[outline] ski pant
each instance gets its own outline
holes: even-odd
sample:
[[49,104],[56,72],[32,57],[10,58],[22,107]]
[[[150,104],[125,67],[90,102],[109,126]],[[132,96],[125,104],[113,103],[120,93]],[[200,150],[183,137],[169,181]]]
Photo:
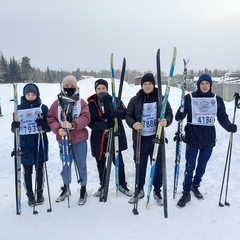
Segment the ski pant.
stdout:
[[[187,144],[186,147],[186,155],[185,153],[186,159],[185,172],[185,176],[183,184],[183,190],[189,192],[190,192],[192,184],[197,185],[199,186],[206,169],[207,163],[210,158],[212,153],[213,147],[199,148]],[[194,170],[195,170],[195,173],[194,178],[193,175]],[[197,164],[197,168],[196,166],[196,162]]]
[[[43,163],[41,163],[36,166],[37,165],[29,165],[23,164],[24,171],[23,176],[24,174],[24,182],[25,188],[27,193],[33,192],[32,181],[33,166],[35,166],[36,174],[36,190],[38,191],[42,189],[43,189],[44,177],[44,172]],[[35,178],[34,180],[34,185],[35,183]]]
[[[80,174],[80,178],[82,179],[81,184],[81,186],[86,186],[87,182],[87,165],[86,161],[87,155],[87,141],[81,141],[83,142],[79,142],[73,145],[73,150],[75,154],[76,160],[76,164]],[[70,158],[70,165],[68,166],[67,164],[63,165],[63,167],[61,173],[62,179],[64,184],[70,184],[71,182],[71,173],[72,157],[72,153],[71,155],[69,150]],[[62,161],[62,151],[60,151],[60,157]]]
[[[123,160],[122,152],[120,150],[119,153],[119,185],[124,185],[126,184],[125,173],[125,166]],[[102,186],[104,185],[105,179],[103,179],[104,171],[105,167],[106,159],[105,154],[101,160],[100,160],[97,158],[95,158],[97,163],[97,167],[99,176],[100,184]],[[115,166],[115,154],[113,154],[113,163]]]
[[[153,140],[155,136],[145,137],[141,136],[140,156],[139,175],[139,189],[142,190],[145,184],[146,173],[149,155],[152,162],[153,150],[154,147]],[[162,164],[160,151],[157,157],[157,159],[155,173],[153,183],[154,189],[158,189],[162,187]],[[137,142],[135,141],[133,142],[134,156],[134,160],[136,163],[136,152]],[[160,149],[160,147],[159,146],[159,151]]]

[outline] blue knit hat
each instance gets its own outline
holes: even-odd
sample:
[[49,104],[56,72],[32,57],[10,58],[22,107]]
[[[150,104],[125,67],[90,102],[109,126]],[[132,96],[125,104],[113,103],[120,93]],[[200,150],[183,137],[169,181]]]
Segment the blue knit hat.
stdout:
[[39,90],[37,86],[34,84],[27,84],[23,89],[23,94],[24,96],[29,93],[34,93],[38,98],[40,95]]
[[202,74],[199,78],[197,82],[198,91],[199,89],[200,91],[200,84],[202,81],[206,81],[210,83],[210,90],[212,86],[212,77],[211,79],[210,75],[206,74]]

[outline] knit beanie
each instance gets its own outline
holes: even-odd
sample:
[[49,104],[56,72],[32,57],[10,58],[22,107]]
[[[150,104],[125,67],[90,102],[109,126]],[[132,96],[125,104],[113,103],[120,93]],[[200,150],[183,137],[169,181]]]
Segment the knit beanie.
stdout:
[[108,82],[106,80],[102,79],[97,79],[99,80],[96,80],[94,85],[95,89],[95,92],[97,87],[97,86],[102,84],[103,85],[107,88],[108,91]]
[[211,79],[210,75],[206,74],[202,74],[199,78],[197,82],[198,91],[199,89],[200,91],[200,84],[202,81],[206,81],[210,83],[210,90],[212,86],[212,77]]
[[31,83],[31,84],[24,85],[26,86],[23,88],[23,94],[24,96],[29,93],[34,93],[38,98],[40,95],[39,90],[37,86],[36,85]]
[[66,76],[63,80],[62,85],[63,89],[65,85],[69,84],[73,85],[76,90],[78,87],[76,78],[72,75],[68,75],[70,76]]
[[155,87],[155,81],[154,77],[152,73],[147,73],[142,77],[141,82],[141,86],[146,82],[151,82]]

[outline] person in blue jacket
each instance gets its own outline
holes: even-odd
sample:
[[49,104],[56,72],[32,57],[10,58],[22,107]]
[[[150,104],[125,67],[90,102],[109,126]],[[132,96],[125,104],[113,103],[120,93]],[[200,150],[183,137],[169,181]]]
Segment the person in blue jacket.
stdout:
[[197,84],[197,91],[190,93],[185,96],[185,101],[184,110],[182,113],[179,108],[175,116],[175,121],[183,120],[187,115],[187,123],[185,127],[185,135],[183,140],[186,144],[186,151],[185,158],[186,156],[185,175],[183,185],[183,194],[177,203],[177,207],[185,207],[186,203],[191,200],[191,196],[190,191],[192,190],[194,196],[200,200],[203,200],[203,195],[199,192],[200,183],[205,172],[208,160],[209,160],[216,142],[216,130],[214,125],[216,117],[222,127],[227,131],[233,133],[237,131],[237,126],[229,121],[229,119],[225,109],[225,105],[222,98],[213,93],[212,92],[212,78],[207,74],[202,74],[199,78]]
[[[43,194],[44,176],[44,160],[48,161],[48,141],[46,133],[50,131],[46,118],[48,110],[48,107],[41,102],[39,89],[36,85],[31,83],[26,85],[23,89],[23,95],[21,99],[20,105],[18,105],[18,113],[19,121],[13,121],[11,125],[12,132],[15,128],[19,128],[20,137],[21,157],[21,164],[23,165],[24,173],[24,185],[28,199],[28,205],[31,206],[43,204],[44,200]],[[43,132],[43,136],[45,148],[45,152],[43,152],[43,148],[40,146],[38,153],[38,143],[39,127],[42,127]],[[35,202],[32,180],[33,166],[35,165],[37,185],[36,190],[37,197]]]

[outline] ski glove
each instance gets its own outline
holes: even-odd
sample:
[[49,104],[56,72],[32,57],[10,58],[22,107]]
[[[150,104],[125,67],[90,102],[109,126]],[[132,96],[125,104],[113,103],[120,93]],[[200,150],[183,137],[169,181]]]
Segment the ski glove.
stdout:
[[108,127],[109,129],[114,127],[114,120],[112,119],[108,121]]
[[233,133],[237,132],[237,125],[233,124],[230,124],[227,129],[228,132],[232,132]]
[[13,121],[11,125],[11,129],[16,130],[14,129],[20,128],[20,122],[18,121]]
[[117,109],[111,109],[110,112],[110,117],[114,117],[121,118],[125,115],[125,112],[123,110]]
[[47,123],[46,120],[45,120],[41,118],[38,118],[34,121],[36,122],[38,127],[42,127],[42,129],[45,129],[47,127]]
[[182,112],[178,111],[177,112],[175,116],[175,120],[178,121],[183,120],[184,119],[186,114]]

